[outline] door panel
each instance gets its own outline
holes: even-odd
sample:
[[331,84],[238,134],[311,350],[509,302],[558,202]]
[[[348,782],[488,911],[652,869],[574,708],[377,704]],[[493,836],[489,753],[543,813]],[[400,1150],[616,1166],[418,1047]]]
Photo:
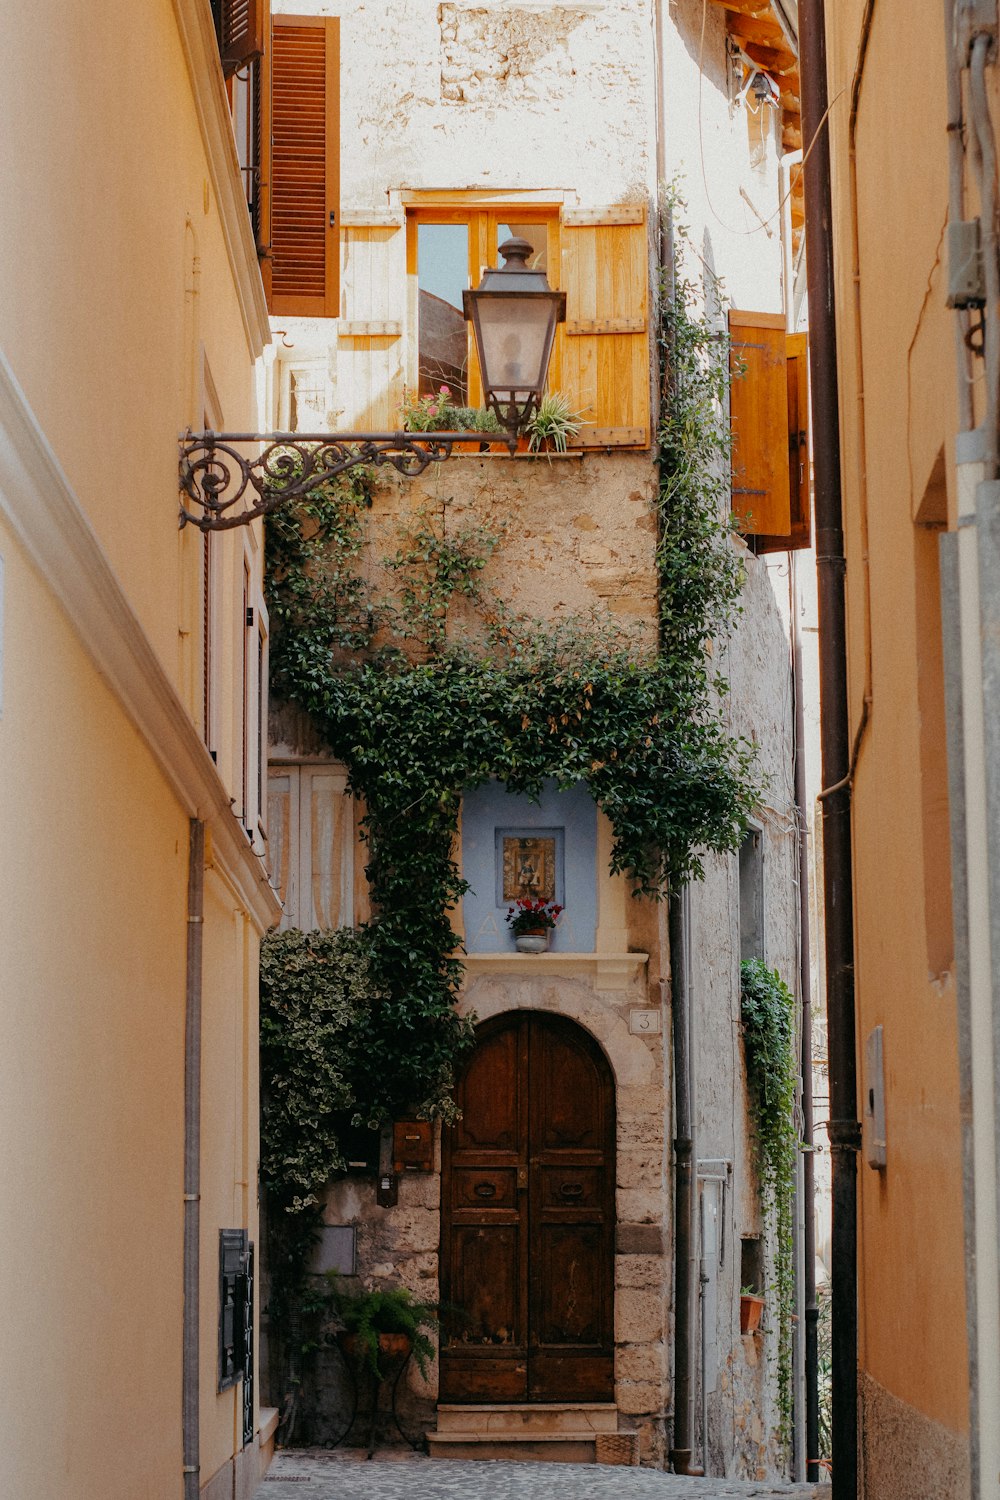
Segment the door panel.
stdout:
[[446,1338],[441,1357],[441,1401],[610,1400],[613,1387],[614,1094],[609,1066],[590,1036],[564,1018],[519,1011],[486,1024],[456,1092],[463,1119],[444,1135],[442,1190],[442,1298],[456,1310],[446,1316]]

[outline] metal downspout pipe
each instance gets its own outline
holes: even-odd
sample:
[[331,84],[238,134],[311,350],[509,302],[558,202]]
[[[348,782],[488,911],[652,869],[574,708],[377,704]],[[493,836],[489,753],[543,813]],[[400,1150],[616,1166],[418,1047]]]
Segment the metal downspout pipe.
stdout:
[[686,893],[672,893],[669,903],[669,924],[675,1130],[675,1196],[674,1249],[675,1271],[674,1321],[673,1444],[669,1457],[675,1474],[700,1475],[705,1471],[692,1465],[694,1422],[693,1340],[696,1326],[695,1299],[699,1267],[694,1217],[695,1189],[690,1030],[688,908]]
[[794,784],[798,827],[799,899],[799,983],[801,1002],[801,1042],[800,1047],[803,1228],[802,1241],[804,1319],[805,1428],[805,1479],[811,1482],[819,1482],[818,1313],[816,1277],[815,1175],[811,1027],[811,965],[809,901],[808,834],[806,805],[805,724],[801,637],[798,618],[799,593],[794,584],[797,556],[792,554],[793,589],[792,600],[793,689],[795,716]]
[[828,102],[824,0],[802,0],[799,5],[803,135],[811,150],[805,168],[805,222],[810,319],[812,412],[814,443],[816,532],[819,615],[823,813],[825,943],[830,1075],[830,1144],[832,1160],[832,1444],[834,1500],[856,1500],[858,1475],[858,1370],[857,1161],[861,1131],[857,1120],[850,755],[846,657],[845,558],[843,541],[829,132],[826,121]]
[[205,824],[193,818],[189,826],[189,857],[187,915],[185,1035],[184,1071],[183,1268],[182,1404],[183,1500],[198,1500],[200,1487],[199,1374],[199,1287],[201,1059],[201,1037]]

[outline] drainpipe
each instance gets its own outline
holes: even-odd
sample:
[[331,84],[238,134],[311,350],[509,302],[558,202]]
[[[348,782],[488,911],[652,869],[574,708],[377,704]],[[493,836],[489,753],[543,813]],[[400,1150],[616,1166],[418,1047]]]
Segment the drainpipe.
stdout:
[[825,789],[820,795],[823,819],[825,936],[830,1075],[830,1143],[832,1162],[832,1362],[833,1500],[856,1500],[858,1472],[858,1395],[857,1157],[860,1144],[856,1089],[850,755],[846,658],[845,557],[843,544],[830,163],[824,0],[799,0],[803,132],[810,154],[805,166],[805,223],[810,322],[820,660],[822,773]]
[[183,1500],[198,1500],[200,1485],[199,1380],[199,1302],[201,1026],[205,824],[193,818],[189,826],[189,853],[186,972],[184,1170],[182,1395]]
[[800,1067],[801,1071],[803,1256],[805,1421],[805,1477],[808,1482],[819,1482],[818,1315],[815,1266],[816,1259],[814,1128],[811,1031],[811,956],[810,943],[808,833],[806,807],[805,725],[801,635],[799,623],[800,598],[796,578],[798,557],[792,554],[792,615],[793,689],[795,712],[794,780],[798,830],[799,894],[799,983],[801,1002]]
[[688,938],[689,912],[687,892],[672,894],[669,901],[669,930],[675,1124],[675,1212],[674,1247],[675,1269],[674,1332],[673,1446],[669,1456],[674,1473],[701,1476],[705,1470],[692,1466],[694,1392],[692,1342],[696,1321],[694,1306],[699,1268],[694,1223],[695,1181],[693,1167],[692,1073],[690,1035],[689,943]]

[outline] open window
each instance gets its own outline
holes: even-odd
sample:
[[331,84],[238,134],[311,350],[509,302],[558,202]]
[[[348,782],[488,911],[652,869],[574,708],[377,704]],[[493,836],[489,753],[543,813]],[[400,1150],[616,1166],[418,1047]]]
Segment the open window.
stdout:
[[[462,308],[462,291],[477,286],[486,267],[500,265],[499,246],[511,236],[523,237],[533,246],[529,266],[546,271],[551,285],[559,285],[552,269],[558,265],[559,227],[558,210],[524,207],[506,210],[469,207],[419,209],[407,217],[407,271],[410,288],[410,343],[407,376],[407,388],[424,397],[447,385],[453,405],[478,407],[483,404],[482,380],[476,362],[470,324],[465,321]],[[548,382],[549,389],[562,389],[558,346],[553,355]]]
[[648,447],[651,433],[651,346],[648,317],[649,253],[645,205],[629,204],[586,210],[535,201],[504,203],[461,193],[432,195],[421,193],[405,206],[405,300],[401,295],[402,227],[378,219],[345,228],[338,387],[346,397],[347,425],[365,427],[377,418],[394,423],[403,399],[403,385],[413,395],[425,396],[447,385],[453,405],[481,406],[483,395],[469,329],[462,315],[462,290],[477,286],[486,267],[499,264],[499,245],[513,234],[533,245],[531,264],[545,270],[551,287],[567,291],[567,321],[558,327],[547,389],[560,391],[583,422],[573,447]]
[[740,532],[751,538],[756,553],[801,549],[810,546],[811,532],[809,472],[807,355],[805,335],[786,335],[784,315],[731,310],[729,316],[732,376],[730,394],[733,443],[732,507]]

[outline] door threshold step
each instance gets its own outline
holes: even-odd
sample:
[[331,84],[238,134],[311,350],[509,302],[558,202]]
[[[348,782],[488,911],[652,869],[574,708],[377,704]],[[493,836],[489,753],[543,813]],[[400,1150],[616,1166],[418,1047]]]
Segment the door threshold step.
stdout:
[[439,1404],[437,1408],[437,1434],[480,1434],[487,1437],[509,1434],[519,1436],[565,1435],[593,1437],[595,1433],[616,1433],[618,1426],[618,1412],[615,1403],[551,1402],[547,1403],[502,1403],[475,1405]]
[[499,1460],[506,1459],[592,1464],[596,1462],[596,1442],[598,1434],[591,1431],[577,1433],[499,1432],[491,1433],[461,1432],[427,1433],[428,1449],[431,1459]]

